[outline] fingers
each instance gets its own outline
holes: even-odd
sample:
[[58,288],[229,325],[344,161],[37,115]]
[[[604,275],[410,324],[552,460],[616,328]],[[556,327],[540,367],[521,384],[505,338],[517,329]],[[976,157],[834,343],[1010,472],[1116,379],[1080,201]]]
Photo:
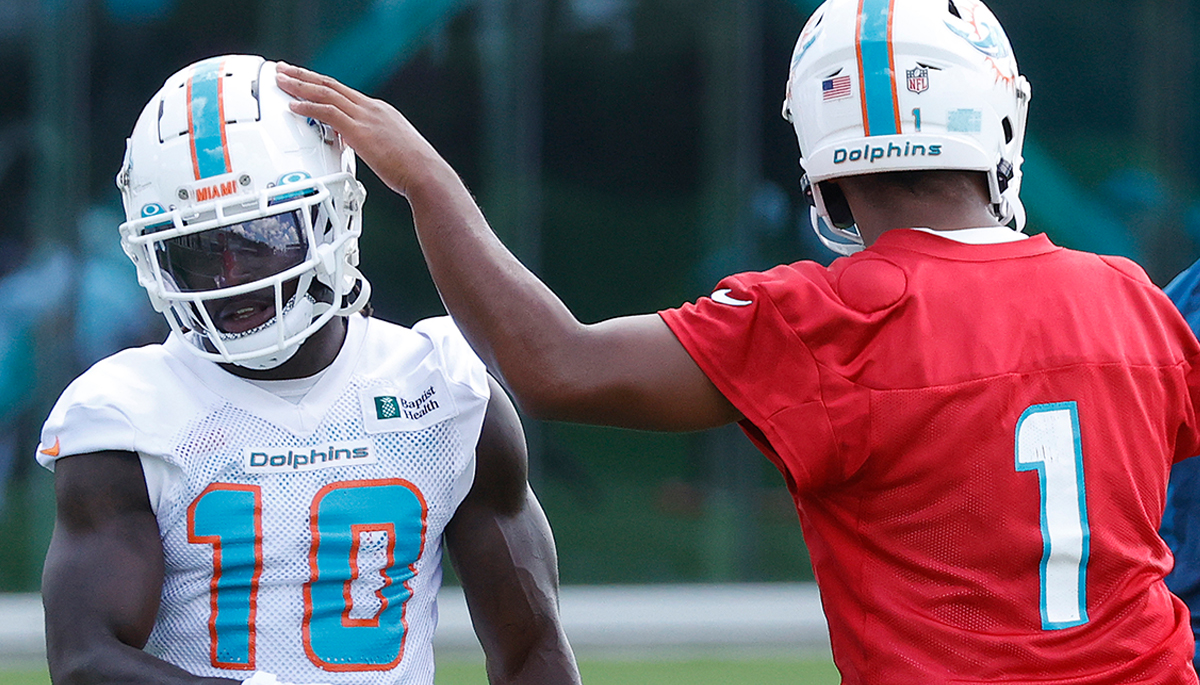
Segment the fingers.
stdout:
[[277,62],[277,74],[282,76],[281,85],[284,80],[289,79],[300,89],[310,90],[315,93],[325,92],[338,95],[350,102],[361,104],[367,100],[367,96],[329,76],[300,67],[282,62]]
[[299,115],[313,117],[338,128],[354,120],[369,103],[369,98],[332,78],[304,69],[280,63],[277,69],[276,81],[281,90],[297,99],[289,104],[291,110]]
[[312,118],[332,126],[388,186],[402,194],[407,186],[408,178],[421,160],[438,157],[428,144],[401,113],[385,101],[370,97],[332,78],[310,70],[283,63],[277,63],[276,80],[280,89],[295,99],[287,104],[296,115]]
[[354,104],[352,100],[332,88],[306,80],[296,79],[281,73],[276,76],[277,84],[284,92],[298,99],[325,104],[333,104],[345,108]]
[[314,77],[334,83],[335,81],[311,72],[301,74],[299,78],[294,78],[280,71],[276,78],[278,86],[286,93],[297,99],[288,103],[291,110],[301,116],[314,118],[332,126],[341,133],[345,134],[349,125],[353,123],[356,112],[360,109],[358,105],[334,87],[318,81]]

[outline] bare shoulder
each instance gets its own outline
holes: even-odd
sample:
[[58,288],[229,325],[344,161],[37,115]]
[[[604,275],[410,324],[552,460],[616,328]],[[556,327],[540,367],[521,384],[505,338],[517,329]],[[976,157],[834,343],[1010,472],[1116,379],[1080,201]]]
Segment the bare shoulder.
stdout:
[[516,410],[505,391],[494,378],[489,377],[491,394],[476,452],[476,474],[469,498],[499,513],[512,514],[518,512],[523,506],[527,488],[528,466],[527,449],[522,425]]

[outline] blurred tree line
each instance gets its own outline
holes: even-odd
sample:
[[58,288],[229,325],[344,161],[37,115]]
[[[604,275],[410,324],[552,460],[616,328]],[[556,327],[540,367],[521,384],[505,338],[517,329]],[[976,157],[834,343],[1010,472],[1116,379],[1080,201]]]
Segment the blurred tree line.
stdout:
[[[247,52],[323,69],[401,108],[463,175],[501,236],[586,321],[671,307],[706,294],[723,274],[801,259],[829,260],[810,233],[798,183],[796,139],[779,114],[791,49],[814,0],[0,0],[0,336],[0,475],[10,483],[0,509],[0,532],[10,553],[0,559],[0,590],[34,590],[52,515],[52,479],[31,459],[41,422],[63,386],[90,363],[122,346],[160,340],[166,328],[147,303],[116,244],[121,207],[112,179],[124,154],[124,141],[142,107],[169,74],[200,57]],[[1060,243],[1133,256],[1163,285],[1200,254],[1196,72],[1196,12],[1188,0],[1050,0],[1040,3],[992,0],[1033,88],[1030,157],[1025,184],[1033,232],[1045,232]],[[781,479],[734,429],[691,435],[664,435],[529,422],[534,482],[558,535],[563,583],[788,580],[810,577],[795,513]],[[368,187],[362,267],[374,285],[378,315],[405,324],[443,312],[416,245],[406,204],[360,167]]]

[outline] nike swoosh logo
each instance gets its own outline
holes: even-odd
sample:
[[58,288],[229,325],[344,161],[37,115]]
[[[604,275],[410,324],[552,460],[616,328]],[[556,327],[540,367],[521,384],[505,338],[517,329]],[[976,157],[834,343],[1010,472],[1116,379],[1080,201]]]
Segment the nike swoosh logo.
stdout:
[[56,436],[54,444],[52,447],[41,449],[40,452],[48,456],[55,457],[59,456],[60,451],[60,447],[59,438]]
[[711,294],[712,301],[731,306],[742,307],[752,305],[752,301],[736,299],[730,295],[732,289],[720,289]]

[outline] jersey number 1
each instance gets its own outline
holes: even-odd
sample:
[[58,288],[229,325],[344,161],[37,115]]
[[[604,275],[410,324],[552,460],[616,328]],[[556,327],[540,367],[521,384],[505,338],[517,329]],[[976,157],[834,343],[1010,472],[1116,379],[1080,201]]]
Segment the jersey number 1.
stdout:
[[[323,487],[311,501],[309,520],[312,537],[309,558],[311,577],[304,587],[303,643],[309,661],[328,671],[389,670],[403,658],[405,629],[404,605],[411,596],[407,583],[415,576],[415,565],[424,548],[426,509],[425,500],[412,484],[399,479],[340,482]],[[255,670],[257,600],[263,560],[261,488],[255,485],[213,484],[192,503],[188,511],[188,541],[213,546],[213,572],[210,590],[210,656],[213,667],[240,670]],[[355,606],[353,584],[361,579],[361,558],[368,556],[377,559],[374,597],[366,610]],[[362,554],[364,544],[382,548],[375,554]]]
[[1087,623],[1085,582],[1090,536],[1087,516],[1082,453],[1077,405],[1073,402],[1030,406],[1017,423],[1015,465],[1017,472],[1036,471],[1039,479],[1041,501],[1040,522],[1043,544],[1043,552],[1040,569],[1040,607],[1043,630],[1059,630]]

